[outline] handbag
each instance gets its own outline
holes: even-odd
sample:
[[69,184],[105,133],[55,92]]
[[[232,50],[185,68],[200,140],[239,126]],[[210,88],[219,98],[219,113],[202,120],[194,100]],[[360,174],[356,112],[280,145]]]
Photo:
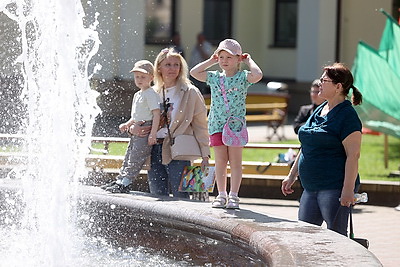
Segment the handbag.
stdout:
[[206,166],[204,171],[205,172],[201,171],[201,166],[185,166],[182,176],[179,188],[178,190],[182,192],[213,192],[215,183],[215,167],[211,166]]
[[[224,145],[229,146],[238,147],[242,147],[248,143],[248,133],[245,121],[237,117],[233,116],[229,116],[226,123],[224,125],[222,133],[222,141]],[[229,113],[230,111],[225,89],[223,76],[220,76],[220,85],[226,109],[226,112]],[[233,131],[230,127],[230,122],[232,121],[237,121],[241,123],[241,126],[239,131]]]
[[192,160],[190,161],[197,159],[201,157],[201,152],[198,143],[196,139],[193,135],[177,135],[173,140],[171,146],[171,155],[173,160]]
[[[222,135],[222,141],[226,146],[241,147],[247,144],[248,142],[248,133],[246,125],[244,121],[236,117],[232,116],[230,116],[225,124],[223,128]],[[233,131],[230,126],[230,122],[235,120],[241,122],[241,129],[238,131]]]
[[[179,135],[173,138],[171,134],[169,125],[168,116],[165,116],[167,127],[168,134],[170,139],[171,153],[172,160],[188,160],[192,161],[201,157],[201,153],[199,145],[194,135]],[[167,113],[169,107],[166,103],[164,89],[163,91],[163,95],[164,109]]]

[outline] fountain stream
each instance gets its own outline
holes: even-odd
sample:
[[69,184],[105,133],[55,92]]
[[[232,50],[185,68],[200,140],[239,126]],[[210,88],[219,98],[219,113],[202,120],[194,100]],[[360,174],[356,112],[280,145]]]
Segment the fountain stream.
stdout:
[[7,249],[1,252],[2,263],[28,262],[35,266],[65,266],[71,256],[71,237],[76,204],[75,191],[79,179],[85,175],[84,156],[88,152],[89,140],[85,137],[90,136],[92,124],[98,111],[94,92],[89,87],[88,67],[90,59],[97,51],[99,44],[97,33],[94,29],[83,26],[84,13],[80,0],[74,1],[50,0],[46,1],[34,0],[4,0],[0,6],[0,10],[18,25],[18,41],[21,52],[15,63],[19,71],[22,90],[21,98],[26,109],[19,114],[24,117],[20,132],[26,136],[22,150],[27,154],[27,162],[23,169],[14,170],[16,177],[21,179],[24,213],[19,233],[11,238],[16,241],[7,244]]
[[[25,161],[21,167],[16,167],[8,175],[8,179],[0,179],[0,250],[1,266],[136,266],[140,265],[153,266],[182,266],[193,265],[192,254],[199,258],[197,248],[211,247],[215,251],[214,262],[220,262],[220,253],[214,247],[219,247],[226,251],[238,251],[235,247],[212,239],[182,232],[173,228],[174,220],[154,220],[152,214],[143,215],[133,210],[112,203],[119,197],[106,196],[107,202],[93,201],[93,197],[82,197],[81,179],[88,176],[85,164],[94,120],[99,111],[96,101],[96,95],[89,85],[90,75],[89,62],[98,49],[100,43],[95,28],[97,21],[94,17],[94,25],[85,26],[85,15],[80,0],[71,1],[57,0],[5,0],[0,6],[0,15],[7,15],[16,37],[11,48],[18,54],[13,64],[14,74],[21,77],[14,86],[21,90],[20,99],[23,104],[15,117],[22,121],[18,133],[24,135],[24,141],[19,149]],[[17,187],[8,188],[6,180],[19,183]],[[200,255],[200,264],[209,262],[208,256]],[[245,262],[253,261],[251,253],[242,257]],[[236,258],[224,253],[224,257],[234,262]],[[11,86],[7,90],[19,91]],[[176,245],[169,244],[172,239]]]

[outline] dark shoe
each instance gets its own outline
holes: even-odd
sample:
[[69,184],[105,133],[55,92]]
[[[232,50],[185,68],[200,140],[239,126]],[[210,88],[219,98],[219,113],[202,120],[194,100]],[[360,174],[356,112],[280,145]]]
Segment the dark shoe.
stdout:
[[116,181],[113,181],[109,183],[104,185],[100,186],[101,189],[106,190],[106,188],[114,186],[116,183]]
[[118,184],[114,184],[113,186],[108,187],[105,189],[107,192],[114,193],[129,193],[131,188],[131,185],[126,186]]

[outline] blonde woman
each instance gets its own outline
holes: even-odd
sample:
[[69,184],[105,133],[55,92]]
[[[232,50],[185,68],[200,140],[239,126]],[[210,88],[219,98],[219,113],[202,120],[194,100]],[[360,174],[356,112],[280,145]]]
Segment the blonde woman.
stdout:
[[[168,124],[161,128],[157,133],[157,143],[152,147],[151,162],[151,167],[148,173],[149,188],[151,193],[161,195],[168,195],[172,193],[174,197],[181,197],[188,198],[189,194],[185,192],[179,192],[178,190],[184,167],[191,164],[190,160],[173,160],[171,154],[170,139],[167,126],[168,127],[172,138],[182,134],[194,135],[200,147],[202,158],[202,167],[207,166],[210,153],[209,142],[209,137],[207,129],[207,111],[203,97],[198,89],[192,84],[188,78],[188,67],[186,62],[183,57],[172,48],[165,48],[157,55],[154,65],[154,88],[159,94],[167,109]],[[149,131],[148,127],[135,125],[131,129],[131,133],[140,136],[145,134]]]

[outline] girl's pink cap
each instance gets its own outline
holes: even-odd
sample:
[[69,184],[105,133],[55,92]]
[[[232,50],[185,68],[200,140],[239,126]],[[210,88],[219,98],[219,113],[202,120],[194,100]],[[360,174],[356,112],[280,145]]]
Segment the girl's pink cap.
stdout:
[[233,55],[240,55],[242,54],[242,50],[241,46],[236,40],[232,39],[226,39],[220,42],[218,47],[214,53],[214,54],[218,54],[218,53],[223,50]]

